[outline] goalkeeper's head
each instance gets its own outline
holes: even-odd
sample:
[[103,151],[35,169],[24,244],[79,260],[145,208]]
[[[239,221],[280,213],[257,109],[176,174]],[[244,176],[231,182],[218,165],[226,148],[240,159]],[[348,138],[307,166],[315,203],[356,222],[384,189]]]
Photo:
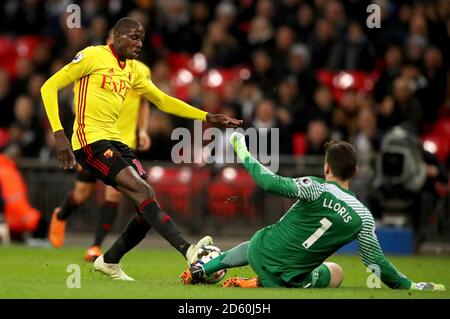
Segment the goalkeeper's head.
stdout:
[[348,181],[356,174],[357,168],[357,158],[355,148],[349,143],[344,141],[336,140],[337,141],[332,141],[325,144],[325,153],[324,174],[326,180],[335,179],[342,181]]

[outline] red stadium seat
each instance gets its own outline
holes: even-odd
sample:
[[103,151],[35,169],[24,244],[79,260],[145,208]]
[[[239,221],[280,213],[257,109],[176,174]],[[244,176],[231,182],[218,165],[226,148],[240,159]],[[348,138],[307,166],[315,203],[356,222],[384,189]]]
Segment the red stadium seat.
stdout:
[[5,36],[0,36],[0,68],[4,68],[8,73],[11,78],[14,78],[16,73],[16,61],[18,56],[16,50],[14,41],[11,37]]
[[222,217],[231,218],[236,217],[240,212],[247,218],[254,218],[256,210],[252,196],[256,187],[255,183],[245,169],[237,169],[229,167],[223,170],[221,174],[217,177],[215,181],[210,184],[208,188],[208,208],[211,214]]
[[0,148],[4,146],[8,143],[9,139],[9,133],[8,129],[4,128],[0,128]]
[[300,156],[305,154],[307,150],[307,141],[306,134],[302,132],[298,132],[293,134],[292,139],[293,152],[295,156],[296,155]]
[[37,36],[23,36],[16,39],[16,50],[18,55],[29,59],[33,59],[34,57],[35,51],[39,44],[44,40]]
[[158,166],[152,166],[148,171],[148,181],[153,188],[155,192],[157,201],[163,209],[167,211],[171,208],[171,201],[169,195],[169,190],[174,177],[177,174],[175,169]]
[[167,59],[173,73],[183,68],[188,70],[189,61],[191,57],[189,54],[183,53],[170,53]]
[[446,159],[450,152],[450,141],[447,136],[437,135],[429,135],[422,138],[424,149],[436,155],[439,160],[441,163],[445,163]]
[[15,50],[15,46],[14,41],[11,37],[7,36],[0,36],[0,57],[4,58],[3,57],[9,54],[13,51]]
[[317,78],[320,83],[321,84],[326,86],[331,87],[333,83],[333,79],[334,75],[332,71],[322,69],[321,70],[317,70],[316,75]]
[[246,218],[252,218],[256,217],[256,208],[255,203],[253,199],[253,195],[256,188],[256,184],[253,179],[245,169],[237,169],[237,176],[236,180],[238,187],[239,202],[241,211]]
[[433,133],[434,135],[445,136],[449,139],[450,139],[450,118],[441,118],[434,124],[433,129]]
[[203,179],[199,177],[205,177],[206,175],[199,172],[194,172],[197,170],[190,167],[180,167],[177,171],[168,190],[168,194],[171,201],[172,209],[177,213],[184,216],[190,216],[193,201],[203,190],[207,182],[207,178]]
[[232,218],[237,216],[238,214],[237,191],[236,187],[231,184],[219,179],[209,185],[208,190],[208,194],[207,205],[209,212],[213,215],[221,217]]
[[210,178],[210,171],[206,169],[202,169],[190,167],[164,167],[156,166],[149,169],[148,174],[149,176],[148,181],[155,191],[157,200],[162,208],[169,212],[173,212],[179,215],[186,217],[190,216],[193,204],[193,200],[203,192]]

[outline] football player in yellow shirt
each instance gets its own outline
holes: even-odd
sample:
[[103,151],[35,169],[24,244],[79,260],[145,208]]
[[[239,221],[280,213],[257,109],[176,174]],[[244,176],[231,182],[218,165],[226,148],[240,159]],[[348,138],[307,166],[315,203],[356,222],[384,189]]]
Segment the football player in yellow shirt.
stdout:
[[[53,211],[49,232],[49,239],[53,247],[59,248],[64,244],[66,224],[68,218],[79,206],[87,202],[95,192],[97,177],[89,171],[77,165],[77,179],[75,183],[74,189],[67,193],[61,205]],[[132,150],[147,151],[150,147],[150,139],[147,132],[150,112],[149,101],[143,98],[131,91],[127,96],[124,101],[123,109],[117,122],[117,126],[125,144],[129,146]],[[117,216],[119,203],[122,197],[121,193],[111,186],[106,186],[104,197],[104,201],[101,206],[99,220],[97,227],[93,244],[88,248],[84,255],[86,261],[93,262],[96,258],[102,254],[101,247],[103,241],[109,232]],[[150,75],[150,70],[144,63],[135,60],[147,75]]]
[[[147,176],[145,171],[131,149],[123,143],[116,123],[123,106],[123,101],[131,90],[146,98],[164,112],[187,118],[200,120],[227,127],[236,127],[242,125],[242,120],[233,119],[223,114],[213,114],[202,111],[166,94],[157,88],[137,65],[135,59],[139,56],[145,34],[143,26],[132,18],[122,18],[115,24],[113,42],[109,45],[88,47],[77,54],[73,61],[64,67],[45,82],[41,89],[45,109],[54,133],[59,162],[64,169],[73,168],[77,161],[84,168],[90,171],[106,184],[114,187],[133,201],[137,208],[137,215],[132,218],[120,236],[108,251],[95,260],[94,268],[115,279],[122,280],[134,280],[122,271],[119,262],[123,255],[137,245],[152,227],[186,258],[189,265],[195,258],[196,253],[203,244],[212,244],[212,237],[206,236],[196,244],[191,244],[186,241],[170,217],[158,204],[153,189],[146,181]],[[65,136],[58,113],[57,91],[75,81],[74,96],[76,112],[72,145]]]

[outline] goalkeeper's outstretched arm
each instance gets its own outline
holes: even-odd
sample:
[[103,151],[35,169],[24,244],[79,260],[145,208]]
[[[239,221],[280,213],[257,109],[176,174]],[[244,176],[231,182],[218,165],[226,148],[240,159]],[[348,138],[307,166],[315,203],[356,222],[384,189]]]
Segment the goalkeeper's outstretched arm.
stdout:
[[298,196],[298,188],[295,182],[292,178],[284,177],[275,174],[268,169],[252,156],[246,147],[244,134],[234,132],[230,137],[230,141],[238,157],[246,169],[258,185],[264,189],[264,190],[274,194],[289,198],[294,198]]
[[389,287],[393,289],[429,290],[446,290],[443,285],[430,282],[428,283],[424,282],[416,283],[412,281],[396,269],[395,267],[384,255],[378,240],[375,234],[375,223],[373,217],[369,211],[362,215],[363,226],[357,236],[360,254],[363,263],[371,269],[374,273],[380,277],[381,281]]

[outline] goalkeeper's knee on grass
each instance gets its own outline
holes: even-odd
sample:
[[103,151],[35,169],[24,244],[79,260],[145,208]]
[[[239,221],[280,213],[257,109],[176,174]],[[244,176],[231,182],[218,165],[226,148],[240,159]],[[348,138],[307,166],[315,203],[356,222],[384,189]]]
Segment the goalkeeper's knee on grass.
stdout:
[[328,269],[330,273],[330,278],[328,286],[328,288],[338,288],[341,284],[343,280],[343,270],[338,264],[331,262],[324,262],[324,264]]

